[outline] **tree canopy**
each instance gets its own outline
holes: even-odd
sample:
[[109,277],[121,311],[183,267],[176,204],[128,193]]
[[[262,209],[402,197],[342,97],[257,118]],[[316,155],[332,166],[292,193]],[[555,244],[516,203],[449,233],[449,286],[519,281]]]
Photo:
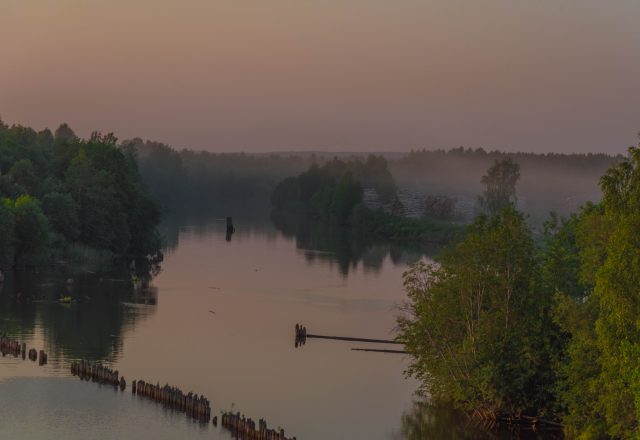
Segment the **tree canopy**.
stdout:
[[[579,211],[566,218],[552,214],[545,225],[544,236],[536,243],[523,218],[508,201],[511,191],[496,191],[506,206],[499,211],[476,219],[461,242],[451,246],[431,266],[420,262],[405,274],[405,285],[409,298],[405,312],[399,319],[399,337],[413,357],[408,373],[420,379],[430,395],[453,402],[457,406],[472,412],[518,416],[524,414],[561,420],[569,437],[582,439],[637,438],[640,425],[640,251],[640,148],[631,147],[628,156],[613,165],[601,178],[602,202],[584,204]],[[517,169],[508,163],[507,172],[486,173],[497,181],[513,182]],[[497,178],[509,174],[509,179]]]
[[159,250],[159,238],[155,229],[160,219],[158,207],[150,196],[140,178],[135,157],[132,152],[119,147],[114,136],[95,133],[87,140],[78,138],[66,124],[62,124],[53,134],[48,130],[37,132],[31,128],[15,125],[10,127],[0,123],[0,195],[4,200],[0,214],[0,253],[4,256],[5,264],[29,264],[51,252],[62,252],[68,244],[75,243],[95,249],[107,250],[116,255],[144,256],[157,254]]

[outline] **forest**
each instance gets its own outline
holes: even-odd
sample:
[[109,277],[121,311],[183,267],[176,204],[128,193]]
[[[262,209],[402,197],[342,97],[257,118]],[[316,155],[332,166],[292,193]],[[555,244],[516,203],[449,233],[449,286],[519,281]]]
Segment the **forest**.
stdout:
[[[304,228],[307,223],[314,222],[323,224],[325,228],[336,233],[343,233],[347,229],[351,237],[366,237],[370,240],[381,239],[410,242],[417,245],[429,243],[445,243],[452,239],[461,229],[461,225],[448,221],[429,219],[412,219],[405,216],[402,204],[396,193],[396,184],[388,168],[386,159],[380,156],[369,155],[365,161],[353,160],[345,161],[335,158],[321,166],[314,164],[306,171],[297,176],[284,179],[274,190],[271,202],[273,208],[272,217],[274,224],[282,229]],[[364,187],[371,188],[379,195],[379,199],[390,208],[386,211],[381,207],[373,210],[364,203]]]
[[179,151],[165,144],[136,138],[121,143],[125,149],[135,151],[141,176],[156,200],[160,203],[165,212],[188,214],[234,214],[245,209],[247,215],[255,215],[256,211],[268,214],[271,194],[279,181],[289,176],[295,175],[306,169],[314,159],[295,156],[273,154],[265,155],[253,155],[241,153],[214,153],[184,149]]
[[95,133],[88,139],[79,139],[67,124],[63,124],[53,133],[47,129],[40,131],[18,125],[8,126],[0,121],[0,261],[0,267],[20,267],[45,264],[58,260],[72,258],[85,259],[89,256],[141,258],[152,260],[161,259],[161,242],[156,228],[160,220],[160,209],[147,190],[140,176],[134,150],[118,146],[115,136]]
[[388,182],[390,173],[393,185],[375,184],[354,170],[354,177],[366,187],[375,187],[383,200],[392,197],[396,192],[413,194],[422,199],[420,203],[435,209],[426,209],[425,216],[433,219],[470,221],[475,215],[475,204],[480,191],[479,183],[483,174],[495,160],[509,158],[520,165],[521,175],[518,186],[518,208],[528,216],[528,222],[541,230],[550,210],[566,216],[586,202],[599,200],[601,196],[598,180],[610,165],[621,158],[604,154],[555,154],[509,153],[481,149],[457,148],[450,150],[422,150],[399,154],[382,153],[375,155],[364,153],[296,152],[254,154],[236,153],[216,153],[186,149],[177,149],[162,143],[135,138],[120,144],[136,151],[140,173],[150,191],[166,212],[200,215],[214,212],[218,215],[261,215],[268,221],[271,195],[279,183],[289,177],[295,177],[306,171],[314,164],[320,167],[335,160],[347,163],[360,163],[362,168],[371,157],[378,158],[375,166],[387,168],[379,173]]
[[409,298],[398,321],[399,337],[413,358],[407,374],[417,377],[432,398],[448,402],[482,419],[540,420],[562,424],[569,438],[595,439],[606,438],[637,438],[640,409],[640,329],[637,318],[640,312],[640,240],[640,148],[631,147],[627,157],[610,166],[600,179],[601,202],[585,204],[576,212],[566,217],[551,214],[545,224],[543,240],[535,240],[524,215],[515,208],[513,196],[520,169],[509,159],[497,160],[483,178],[485,209],[468,227],[464,238],[450,245],[436,259],[434,264],[418,263],[404,274],[404,283]]

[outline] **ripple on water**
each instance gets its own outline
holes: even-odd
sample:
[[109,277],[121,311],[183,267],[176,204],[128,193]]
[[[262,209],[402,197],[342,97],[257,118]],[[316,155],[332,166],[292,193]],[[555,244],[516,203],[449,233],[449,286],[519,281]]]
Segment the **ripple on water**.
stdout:
[[228,434],[210,424],[204,426],[185,417],[183,413],[173,412],[157,404],[132,395],[129,390],[122,392],[113,388],[70,378],[13,378],[0,383],[0,412],[5,420],[12,420],[11,424],[0,424],[0,439],[28,439],[32,440],[49,439],[84,440],[89,438],[102,439],[152,439],[156,440],[185,438],[230,439]]

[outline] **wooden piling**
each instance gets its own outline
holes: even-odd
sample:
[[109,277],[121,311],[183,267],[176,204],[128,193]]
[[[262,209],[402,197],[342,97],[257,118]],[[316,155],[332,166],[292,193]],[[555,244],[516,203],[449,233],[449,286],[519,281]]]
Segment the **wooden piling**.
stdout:
[[251,419],[246,417],[238,412],[234,413],[226,412],[222,414],[221,421],[222,427],[230,432],[233,437],[239,440],[295,440],[295,436],[289,439],[285,436],[285,431],[281,428],[277,430],[268,428],[267,423],[264,419],[259,419],[256,429],[256,422]]
[[226,229],[227,233],[231,233],[231,234],[235,232],[235,226],[234,228],[232,217],[228,217],[230,216],[226,217]]
[[170,409],[181,412],[184,412],[187,416],[203,423],[208,423],[211,418],[211,409],[209,400],[202,395],[195,394],[191,392],[186,394],[178,388],[167,384],[161,387],[158,382],[155,386],[142,380],[132,381],[132,393],[144,398],[155,401]]

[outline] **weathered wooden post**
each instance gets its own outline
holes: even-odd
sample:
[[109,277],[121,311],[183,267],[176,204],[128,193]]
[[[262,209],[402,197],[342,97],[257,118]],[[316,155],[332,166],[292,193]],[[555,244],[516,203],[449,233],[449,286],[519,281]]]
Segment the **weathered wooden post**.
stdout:
[[226,234],[225,238],[227,242],[231,241],[232,236],[235,231],[235,227],[233,225],[232,217],[226,217]]

